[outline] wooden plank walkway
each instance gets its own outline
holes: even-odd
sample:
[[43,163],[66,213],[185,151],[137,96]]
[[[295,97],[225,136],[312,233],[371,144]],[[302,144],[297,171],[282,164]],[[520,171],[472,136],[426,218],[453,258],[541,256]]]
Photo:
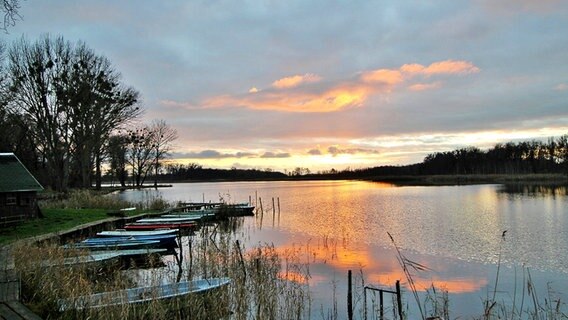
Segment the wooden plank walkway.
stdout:
[[41,318],[32,312],[26,307],[18,301],[11,301],[7,302],[0,302],[0,319],[5,320],[41,320]]
[[10,247],[6,246],[0,248],[0,320],[20,320],[24,319],[29,320],[41,320],[41,318],[35,314],[22,304],[19,302],[20,294],[20,280],[14,268],[13,258],[10,251]]

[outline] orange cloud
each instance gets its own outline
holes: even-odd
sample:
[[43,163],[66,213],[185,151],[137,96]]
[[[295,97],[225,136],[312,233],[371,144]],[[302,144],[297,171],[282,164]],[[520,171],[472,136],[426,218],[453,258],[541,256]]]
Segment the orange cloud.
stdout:
[[449,60],[445,61],[433,63],[424,70],[424,73],[429,74],[463,74],[476,73],[481,70],[470,62],[466,61],[459,61]]
[[204,101],[204,106],[209,107],[238,106],[261,110],[272,110],[292,112],[331,112],[336,111],[350,107],[360,106],[366,99],[370,93],[369,87],[363,86],[347,85],[331,88],[321,93],[301,92],[301,91],[292,93],[284,92],[265,92],[259,91],[252,97],[244,97],[222,96],[212,98]]
[[476,73],[481,70],[470,62],[466,61],[447,60],[433,63],[426,67],[422,65],[418,64],[406,64],[401,67],[401,71],[411,75],[414,74],[432,75],[437,74],[463,74]]
[[364,82],[377,83],[375,82],[383,83],[389,85],[395,85],[400,83],[404,80],[402,74],[399,70],[383,69],[380,69],[372,71],[364,72],[361,77]]
[[[318,82],[322,78],[313,74],[296,75],[279,79],[271,84],[272,88],[261,90],[254,87],[248,91],[255,94],[239,95],[226,95],[209,98],[200,104],[204,107],[241,107],[260,110],[270,110],[290,112],[334,112],[349,108],[363,106],[370,96],[390,93],[398,86],[403,84],[410,79],[417,76],[423,76],[427,77],[431,75],[444,74],[450,75],[457,74],[467,74],[479,72],[479,68],[467,61],[446,60],[432,63],[428,66],[417,64],[406,64],[398,69],[380,69],[364,71],[354,78],[333,83],[334,82],[323,83],[316,86],[302,86],[302,84]],[[442,82],[410,84],[409,89],[415,91],[421,91],[441,87]]]
[[296,75],[280,79],[273,82],[272,86],[279,89],[296,87],[303,83],[308,83],[317,82],[321,80],[320,76],[313,74],[305,74],[303,75]]
[[441,87],[441,83],[439,82],[435,82],[433,83],[419,83],[412,85],[408,86],[409,90],[414,91],[422,91],[440,88]]

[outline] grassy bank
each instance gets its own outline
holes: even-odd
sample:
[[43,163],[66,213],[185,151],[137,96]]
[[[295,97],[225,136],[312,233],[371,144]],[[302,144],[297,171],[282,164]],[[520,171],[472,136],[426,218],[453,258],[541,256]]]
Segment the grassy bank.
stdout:
[[108,219],[107,210],[103,209],[63,209],[52,208],[48,209],[41,209],[44,217],[27,221],[13,227],[3,229],[0,238],[0,246],[11,243],[18,240],[36,236],[65,230],[87,223],[104,219]]
[[131,216],[149,212],[162,210],[171,205],[160,198],[152,199],[143,203],[133,203],[106,196],[99,192],[84,190],[71,191],[65,198],[57,198],[40,201],[40,207],[43,217],[23,222],[13,227],[3,228],[0,237],[0,246],[12,243],[18,240],[42,235],[50,233],[55,233],[70,229],[81,225],[111,218],[108,213],[117,211],[122,208],[136,207],[136,210],[123,212],[127,216]]

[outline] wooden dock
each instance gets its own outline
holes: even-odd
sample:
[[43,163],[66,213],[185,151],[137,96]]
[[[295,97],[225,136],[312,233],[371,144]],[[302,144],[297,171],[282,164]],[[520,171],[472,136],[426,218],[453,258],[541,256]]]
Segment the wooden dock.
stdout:
[[22,304],[19,302],[20,294],[20,280],[14,268],[12,255],[11,256],[9,247],[1,247],[0,252],[0,320],[19,320],[23,319],[32,320],[41,320],[41,318],[35,314]]
[[32,312],[26,307],[18,301],[9,301],[7,302],[0,302],[0,319],[5,320],[41,320],[41,318]]

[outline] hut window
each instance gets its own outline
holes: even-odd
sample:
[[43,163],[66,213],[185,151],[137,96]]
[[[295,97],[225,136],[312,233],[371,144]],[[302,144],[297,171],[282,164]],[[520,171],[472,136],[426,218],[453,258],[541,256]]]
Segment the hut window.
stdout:
[[6,197],[6,205],[16,205],[17,203],[17,199],[16,195],[10,194],[9,193]]

